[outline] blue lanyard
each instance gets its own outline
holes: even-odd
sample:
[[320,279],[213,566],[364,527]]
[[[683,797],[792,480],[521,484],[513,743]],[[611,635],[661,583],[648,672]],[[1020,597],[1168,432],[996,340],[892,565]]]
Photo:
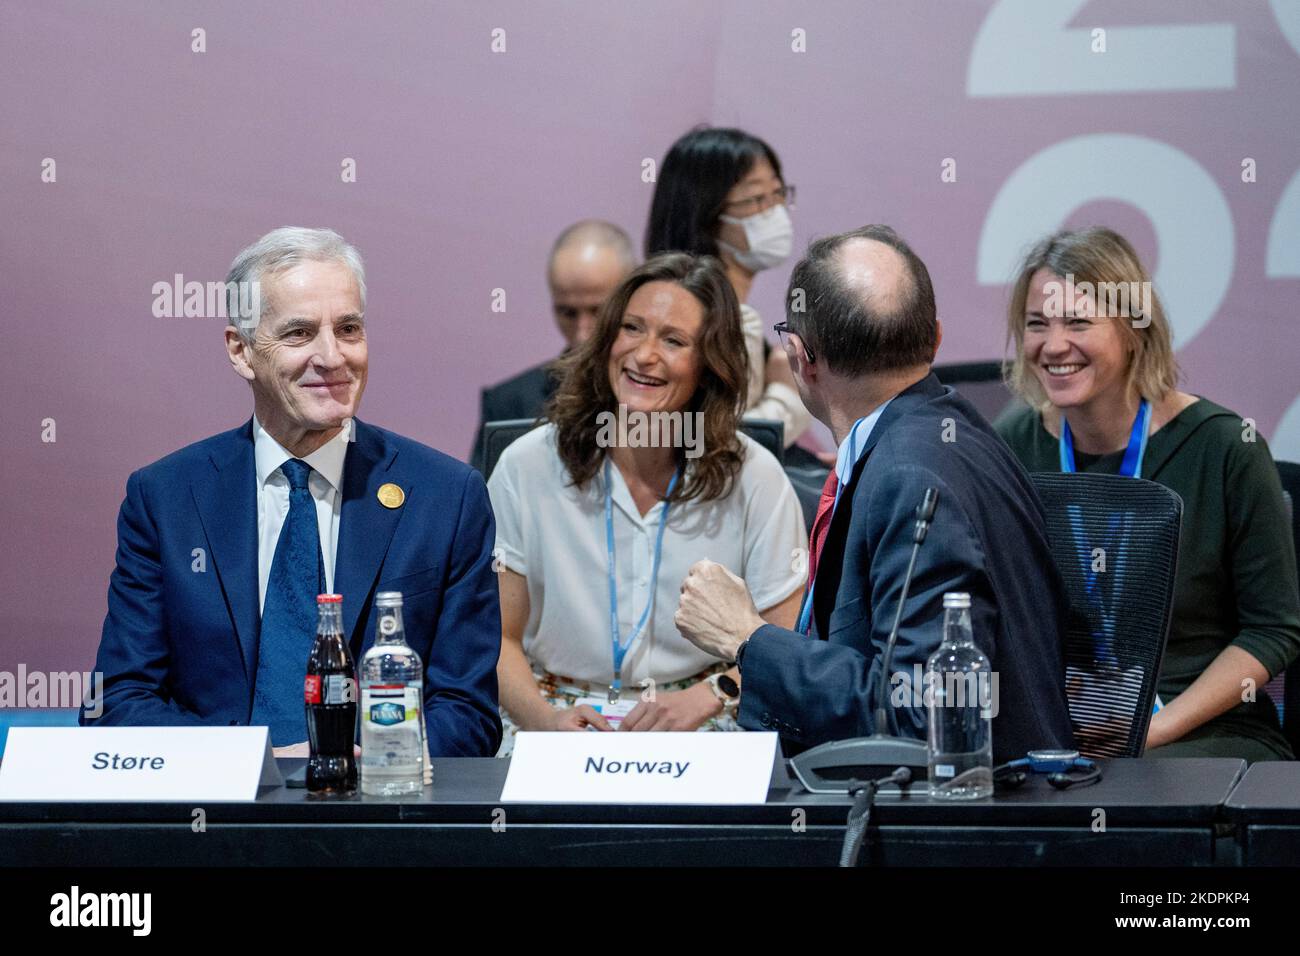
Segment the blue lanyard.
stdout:
[[604,503],[607,547],[610,618],[614,675],[610,691],[610,702],[618,699],[621,688],[621,672],[624,659],[645,629],[654,601],[662,549],[662,543],[670,506],[670,499],[682,469],[675,472],[668,486],[659,522],[651,569],[649,594],[646,605],[627,643],[622,643],[619,631],[612,504],[611,469],[609,458],[604,461]]
[[[804,634],[808,634],[810,628],[815,580],[809,580],[807,589],[803,599],[797,621],[797,631]],[[857,447],[857,434],[859,425],[870,416],[864,416],[855,422],[849,433],[849,459],[851,463],[847,473],[851,476],[853,467],[856,466],[860,453]],[[831,513],[832,520],[846,482],[840,480],[837,475],[836,493]],[[829,534],[829,525],[826,533]]]
[[[1147,445],[1151,408],[1147,399],[1142,399],[1131,431],[1130,438],[1121,465],[1119,475],[1131,477],[1140,477],[1141,467]],[[1065,473],[1077,472],[1072,435],[1067,420],[1062,413],[1059,443],[1060,470]]]
[[[1094,633],[1098,660],[1115,667],[1120,665],[1113,646],[1116,614],[1113,609],[1107,612],[1099,586],[1099,573],[1092,569],[1091,549],[1086,540],[1081,508],[1075,504],[1067,508],[1085,581],[1085,594],[1099,617],[1100,633]],[[1151,409],[1149,402],[1142,398],[1118,474],[1129,477],[1139,477],[1147,443]],[[1122,545],[1128,534],[1132,516],[1118,513],[1109,516],[1107,528],[1101,550],[1117,565],[1110,571],[1121,580],[1125,555]],[[1062,414],[1059,447],[1061,472],[1076,473],[1073,442],[1068,423]]]

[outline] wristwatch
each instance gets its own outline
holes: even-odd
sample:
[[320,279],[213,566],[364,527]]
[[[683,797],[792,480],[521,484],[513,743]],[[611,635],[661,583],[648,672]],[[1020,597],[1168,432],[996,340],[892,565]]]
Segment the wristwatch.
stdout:
[[736,682],[725,673],[708,676],[707,681],[712,691],[722,704],[724,714],[729,714],[737,710],[740,694],[740,689]]

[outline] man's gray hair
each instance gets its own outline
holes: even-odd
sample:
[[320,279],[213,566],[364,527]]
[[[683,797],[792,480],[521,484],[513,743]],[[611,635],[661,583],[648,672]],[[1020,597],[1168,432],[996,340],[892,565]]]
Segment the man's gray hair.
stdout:
[[358,284],[361,306],[364,313],[366,298],[365,269],[360,254],[337,233],[327,228],[281,227],[268,233],[238,253],[232,264],[226,280],[227,313],[230,323],[246,341],[251,341],[258,325],[267,310],[266,299],[259,294],[240,294],[245,289],[259,290],[263,278],[307,261],[339,261],[350,268]]

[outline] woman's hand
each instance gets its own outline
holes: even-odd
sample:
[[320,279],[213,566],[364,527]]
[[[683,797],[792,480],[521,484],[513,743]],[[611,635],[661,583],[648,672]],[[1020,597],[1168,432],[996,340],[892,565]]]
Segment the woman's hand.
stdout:
[[710,718],[722,713],[722,704],[704,680],[682,691],[656,693],[653,700],[641,700],[623,720],[619,729],[625,731],[694,731]]
[[588,705],[583,704],[573,708],[554,708],[549,719],[548,725],[541,729],[552,731],[583,731],[590,727],[602,731],[610,731],[614,729],[601,714]]

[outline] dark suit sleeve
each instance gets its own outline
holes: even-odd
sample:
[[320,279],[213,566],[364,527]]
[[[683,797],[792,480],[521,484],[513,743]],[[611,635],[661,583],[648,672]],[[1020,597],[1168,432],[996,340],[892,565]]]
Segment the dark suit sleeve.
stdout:
[[103,675],[103,698],[82,707],[79,719],[82,725],[135,725],[139,726],[200,725],[204,721],[169,698],[166,682],[171,657],[162,593],[162,576],[158,532],[148,508],[139,472],[128,478],[126,496],[119,512],[116,565],[110,580],[108,607],[95,669]]
[[502,730],[499,714],[496,672],[501,636],[498,586],[493,567],[495,524],[484,482],[477,473],[468,475],[450,551],[444,597],[426,667],[426,721],[430,756],[493,756],[500,745]]
[[919,554],[893,657],[893,680],[887,700],[888,732],[911,738],[925,738],[929,719],[919,691],[911,693],[915,664],[922,669],[942,639],[942,595],[949,591],[968,591],[972,598],[972,621],[980,648],[991,658],[997,621],[982,548],[954,493],[931,471],[910,465],[886,470],[866,493],[860,514],[857,500],[847,543],[850,550],[866,548],[860,559],[870,561],[868,578],[859,582],[857,598],[847,580],[841,584],[826,641],[767,624],[752,635],[743,659],[740,723],[748,729],[774,729],[795,743],[806,745],[872,734],[877,688],[882,678],[883,652],[894,620],[913,543],[915,511],[929,485],[940,490],[935,518]]

